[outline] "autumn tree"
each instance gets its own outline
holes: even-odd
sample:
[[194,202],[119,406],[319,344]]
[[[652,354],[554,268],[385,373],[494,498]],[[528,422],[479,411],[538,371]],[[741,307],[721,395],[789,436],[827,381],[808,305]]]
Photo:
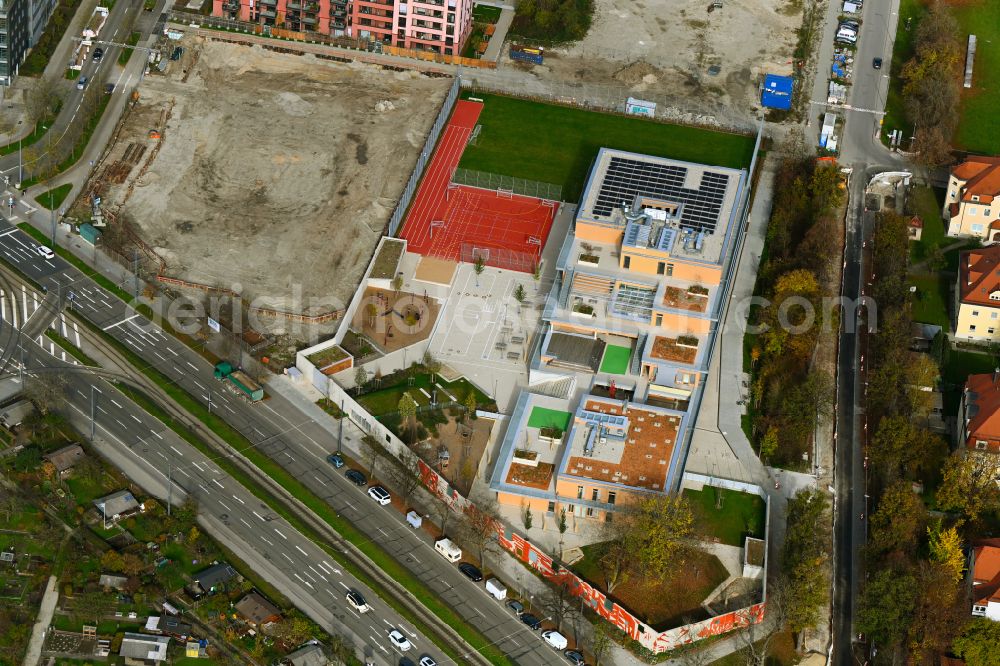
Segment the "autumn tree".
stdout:
[[541,600],[541,609],[556,625],[557,630],[561,632],[563,628],[563,624],[578,612],[578,604],[568,581],[561,580],[551,585]]
[[416,420],[417,404],[408,391],[403,393],[399,400],[397,408],[401,422],[401,430],[407,435],[411,445],[415,441],[417,434]]
[[677,569],[684,560],[694,533],[694,517],[689,503],[680,495],[660,495],[647,498],[637,503],[628,526],[626,539],[636,564],[647,578],[665,581],[671,572]]
[[804,632],[817,625],[820,609],[829,603],[829,576],[830,520],[827,497],[817,489],[801,490],[787,502],[787,526],[782,561],[782,571],[787,584],[787,593],[784,598],[784,611],[787,615],[789,628],[796,634],[800,646]]
[[122,572],[129,576],[137,576],[141,573],[145,566],[142,560],[137,556],[131,553],[127,553],[122,556]]
[[909,630],[912,620],[917,597],[920,591],[915,577],[910,571],[900,568],[888,568],[873,573],[868,579],[861,596],[857,616],[856,627],[890,656],[901,645]]
[[885,480],[890,482],[902,477],[916,480],[924,472],[937,468],[947,449],[943,439],[933,433],[914,424],[907,415],[885,417],[881,420],[869,447],[869,458]]
[[440,371],[443,364],[433,356],[429,349],[424,352],[423,359],[423,364],[425,368],[430,375],[430,380],[433,385],[436,376]]
[[965,556],[963,550],[963,543],[955,526],[943,528],[940,520],[933,525],[927,528],[928,536],[928,546],[930,554],[930,560],[943,568],[951,579],[951,586],[961,580],[965,567]]
[[940,508],[947,511],[957,511],[973,523],[982,515],[995,511],[1000,505],[1000,490],[995,482],[996,464],[990,456],[968,451],[958,451],[948,458],[944,466],[941,483],[936,494],[936,499]]
[[114,572],[122,572],[124,569],[124,563],[122,555],[114,550],[109,550],[102,554],[100,561],[103,569]]
[[997,666],[998,660],[997,646],[1000,645],[1000,622],[996,622],[984,617],[977,617],[968,622],[960,634],[952,643],[952,650],[955,655],[964,659],[967,666]]
[[876,556],[895,551],[904,552],[915,552],[927,521],[927,510],[908,481],[898,480],[887,488],[878,503],[876,510],[870,517],[868,547],[870,552]]

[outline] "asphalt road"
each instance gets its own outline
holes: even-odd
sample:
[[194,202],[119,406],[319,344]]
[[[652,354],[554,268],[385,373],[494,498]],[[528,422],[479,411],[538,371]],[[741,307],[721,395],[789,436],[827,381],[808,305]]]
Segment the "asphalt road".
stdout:
[[291,473],[420,578],[436,594],[520,664],[543,666],[561,658],[484,590],[482,583],[474,584],[434,551],[428,538],[410,528],[397,510],[377,504],[324,460],[338,446],[333,436],[280,396],[273,396],[261,404],[249,404],[213,378],[213,367],[206,360],[91,281],[61,259],[43,259],[32,249],[36,244],[20,230],[5,228],[0,229],[0,257],[48,288],[60,292],[76,313],[108,333],[205,405],[247,437],[250,442]]
[[[346,635],[378,663],[395,664],[399,656],[385,637],[391,628],[398,628],[407,634],[414,646],[409,655],[431,654],[440,664],[448,663],[429,639],[414,630],[369,589],[331,561],[327,554],[219,468],[215,463],[128,399],[104,379],[77,366],[70,366],[56,359],[32,342],[25,341],[23,356],[28,373],[44,368],[59,368],[68,381],[67,401],[73,423],[84,433],[90,432],[90,418],[93,413],[98,445],[112,448],[104,451],[133,478],[151,480],[155,487],[166,488],[168,476],[174,481],[173,501],[180,502],[186,493],[198,501],[200,517],[231,536],[222,540],[227,546],[267,571],[261,571],[301,608],[322,621],[329,630]],[[32,252],[32,243],[20,237],[19,233],[0,236],[0,252],[20,269],[55,276],[62,260],[48,261]],[[361,615],[344,602],[347,589],[359,590],[373,609]],[[17,363],[21,357],[21,348],[1,350],[10,354]],[[11,342],[5,339],[0,345],[17,346],[23,335]]]

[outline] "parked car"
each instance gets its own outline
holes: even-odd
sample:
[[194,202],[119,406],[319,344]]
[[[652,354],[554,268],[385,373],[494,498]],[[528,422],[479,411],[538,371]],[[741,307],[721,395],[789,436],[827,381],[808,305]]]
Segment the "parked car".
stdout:
[[410,650],[412,645],[408,639],[397,629],[391,629],[388,634],[390,640],[394,647],[403,652]]
[[410,658],[404,656],[399,659],[398,666],[417,666]]
[[390,494],[384,487],[376,485],[369,488],[368,491],[368,495],[378,503],[383,506],[388,505],[391,500]]
[[840,22],[840,27],[847,27],[852,29],[856,32],[860,29],[860,22],[854,19],[845,19]]
[[541,620],[534,615],[530,613],[524,613],[519,616],[522,623],[523,623],[533,630],[538,630],[541,626]]
[[883,62],[882,58],[876,56],[873,60],[873,68],[879,71],[882,67]]
[[420,666],[437,666],[437,662],[431,657],[426,655],[421,657],[420,662],[419,661]]
[[55,256],[54,252],[48,247],[43,245],[36,246],[36,252],[41,256],[46,259],[53,259]]
[[367,479],[365,475],[361,472],[357,470],[353,469],[348,469],[345,473],[346,478],[358,486],[366,485]]
[[505,605],[513,611],[516,616],[520,617],[524,612],[524,605],[520,602],[516,600],[511,600]]
[[583,655],[579,652],[574,650],[570,650],[566,649],[563,653],[565,657],[569,662],[575,666],[585,666],[585,661]]
[[95,49],[92,58],[94,62],[99,62],[102,60],[104,53],[104,49],[99,47]]
[[338,469],[342,468],[345,464],[343,458],[338,454],[332,454],[326,457],[328,462]]
[[346,596],[348,603],[358,612],[363,614],[372,609],[367,603],[365,599],[361,593],[355,590],[349,590]]
[[541,633],[544,641],[552,647],[558,650],[566,650],[568,643],[568,639],[559,632],[555,630],[548,630]]
[[470,563],[464,562],[459,564],[458,568],[464,575],[474,582],[479,582],[483,580],[483,576],[480,570],[475,566]]

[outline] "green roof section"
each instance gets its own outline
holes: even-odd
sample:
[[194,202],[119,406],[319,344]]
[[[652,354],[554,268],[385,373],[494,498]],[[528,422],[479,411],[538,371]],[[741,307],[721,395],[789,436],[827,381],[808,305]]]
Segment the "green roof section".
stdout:
[[600,372],[611,374],[626,374],[631,354],[631,348],[617,345],[607,345],[605,349],[600,368]]
[[538,406],[534,406],[528,420],[528,427],[539,428],[557,428],[565,432],[567,429],[572,413]]

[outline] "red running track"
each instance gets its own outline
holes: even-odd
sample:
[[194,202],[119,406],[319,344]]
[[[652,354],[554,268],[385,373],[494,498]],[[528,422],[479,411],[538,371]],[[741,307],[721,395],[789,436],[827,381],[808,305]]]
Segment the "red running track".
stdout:
[[[457,102],[452,116],[444,131],[406,218],[400,235],[408,241],[408,251],[461,262],[463,245],[492,250],[490,264],[496,265],[499,249],[537,258],[547,239],[556,210],[555,205],[546,205],[541,199],[517,195],[502,197],[496,191],[464,186],[448,186],[483,107],[482,103],[461,100]],[[532,261],[525,265],[504,266],[517,270],[532,271]],[[432,227],[433,220],[441,223]],[[467,255],[465,261],[473,260]]]

